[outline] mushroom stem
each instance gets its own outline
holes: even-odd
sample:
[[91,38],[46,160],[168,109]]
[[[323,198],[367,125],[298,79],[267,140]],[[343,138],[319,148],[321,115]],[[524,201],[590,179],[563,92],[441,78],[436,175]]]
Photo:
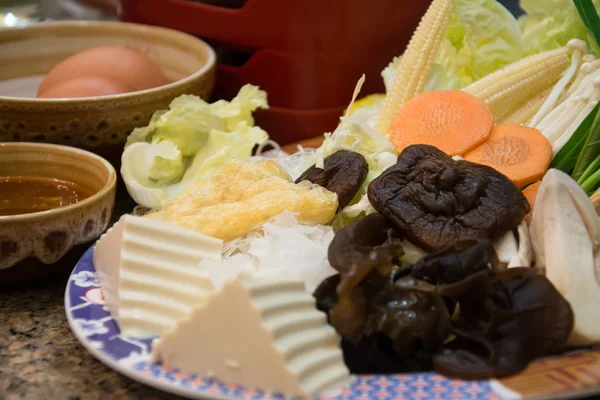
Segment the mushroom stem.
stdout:
[[531,237],[536,259],[536,266],[545,268],[548,278],[558,290],[571,304],[575,317],[575,326],[568,345],[586,345],[600,342],[600,321],[597,317],[597,304],[600,304],[600,283],[597,270],[600,265],[600,219],[590,199],[579,185],[568,175],[558,170],[550,169],[543,180],[536,198],[531,225]]
[[529,230],[525,221],[523,221],[517,228],[516,236],[514,231],[509,231],[496,242],[493,246],[499,262],[507,268],[524,267],[530,267],[532,264],[532,251]]
[[[586,61],[584,61],[578,71],[573,82],[559,100],[559,104],[563,102],[575,92],[579,87],[583,79],[596,71],[600,66],[600,60]],[[584,56],[584,60],[589,55],[589,54]]]

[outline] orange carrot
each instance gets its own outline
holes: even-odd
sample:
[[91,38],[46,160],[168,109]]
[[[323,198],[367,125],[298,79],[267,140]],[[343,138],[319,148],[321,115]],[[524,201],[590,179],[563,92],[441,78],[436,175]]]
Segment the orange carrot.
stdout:
[[402,106],[396,115],[390,127],[390,139],[400,153],[406,147],[413,144],[426,144],[434,146],[452,156],[461,155],[485,141],[493,127],[494,119],[491,111],[483,101],[472,95],[460,90],[425,92],[413,98]]
[[553,156],[552,146],[548,140],[539,130],[519,125],[506,124],[495,126],[488,140],[463,156],[468,161],[490,166],[508,177],[517,187],[522,188],[531,183],[541,179],[548,168]]
[[524,196],[525,196],[529,203],[531,208],[530,212],[525,216],[525,220],[529,226],[531,220],[535,199],[539,188],[541,184],[541,180],[536,182],[526,187],[522,192]]

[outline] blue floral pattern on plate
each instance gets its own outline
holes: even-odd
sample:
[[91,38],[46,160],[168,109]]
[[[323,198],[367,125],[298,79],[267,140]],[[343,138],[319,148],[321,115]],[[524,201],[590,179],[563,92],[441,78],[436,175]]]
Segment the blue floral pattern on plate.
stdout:
[[[167,392],[183,395],[187,397],[219,399],[285,400],[283,396],[263,392],[259,390],[224,384],[208,379],[187,374],[160,364],[149,363],[152,340],[134,340],[122,337],[117,325],[104,305],[102,294],[93,262],[93,247],[86,252],[73,271],[69,280],[65,295],[65,308],[70,326],[78,340],[98,359],[115,370],[133,379]],[[335,400],[363,400],[458,399],[489,400],[498,398],[488,381],[470,382],[448,379],[433,373],[376,376],[359,376],[349,389],[326,399]]]

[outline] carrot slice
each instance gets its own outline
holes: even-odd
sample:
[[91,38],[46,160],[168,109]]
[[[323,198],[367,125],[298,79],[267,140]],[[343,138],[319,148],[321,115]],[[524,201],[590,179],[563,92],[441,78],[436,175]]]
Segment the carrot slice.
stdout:
[[538,190],[541,184],[541,181],[538,181],[524,188],[522,192],[526,198],[530,205],[531,209],[529,213],[524,218],[528,225],[530,224],[535,200]]
[[552,159],[553,153],[551,144],[545,136],[537,129],[519,125],[508,124],[495,126],[488,140],[484,143],[464,155],[465,160],[490,166],[508,177],[518,188],[522,188],[531,183],[541,179],[547,170]]
[[495,122],[491,111],[483,101],[472,95],[460,90],[447,90],[422,93],[404,104],[397,113],[390,127],[390,139],[400,153],[408,145],[419,144],[426,144],[434,146],[452,156],[461,155],[486,140]]

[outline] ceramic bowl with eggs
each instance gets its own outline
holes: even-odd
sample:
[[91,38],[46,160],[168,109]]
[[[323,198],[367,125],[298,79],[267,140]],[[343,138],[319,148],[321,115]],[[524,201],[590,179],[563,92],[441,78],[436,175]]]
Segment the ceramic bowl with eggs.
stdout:
[[116,171],[108,161],[92,153],[72,147],[37,143],[0,143],[0,284],[28,280],[36,276],[49,275],[52,271],[52,265],[63,258],[73,247],[93,241],[104,232],[112,216],[116,189]]
[[121,22],[70,22],[41,23],[17,28],[0,29],[0,142],[43,142],[72,146],[88,150],[107,158],[114,165],[118,165],[122,148],[129,133],[136,127],[146,125],[154,111],[165,109],[174,98],[182,94],[193,94],[207,99],[214,85],[216,58],[213,49],[201,40],[189,35],[169,29]]

